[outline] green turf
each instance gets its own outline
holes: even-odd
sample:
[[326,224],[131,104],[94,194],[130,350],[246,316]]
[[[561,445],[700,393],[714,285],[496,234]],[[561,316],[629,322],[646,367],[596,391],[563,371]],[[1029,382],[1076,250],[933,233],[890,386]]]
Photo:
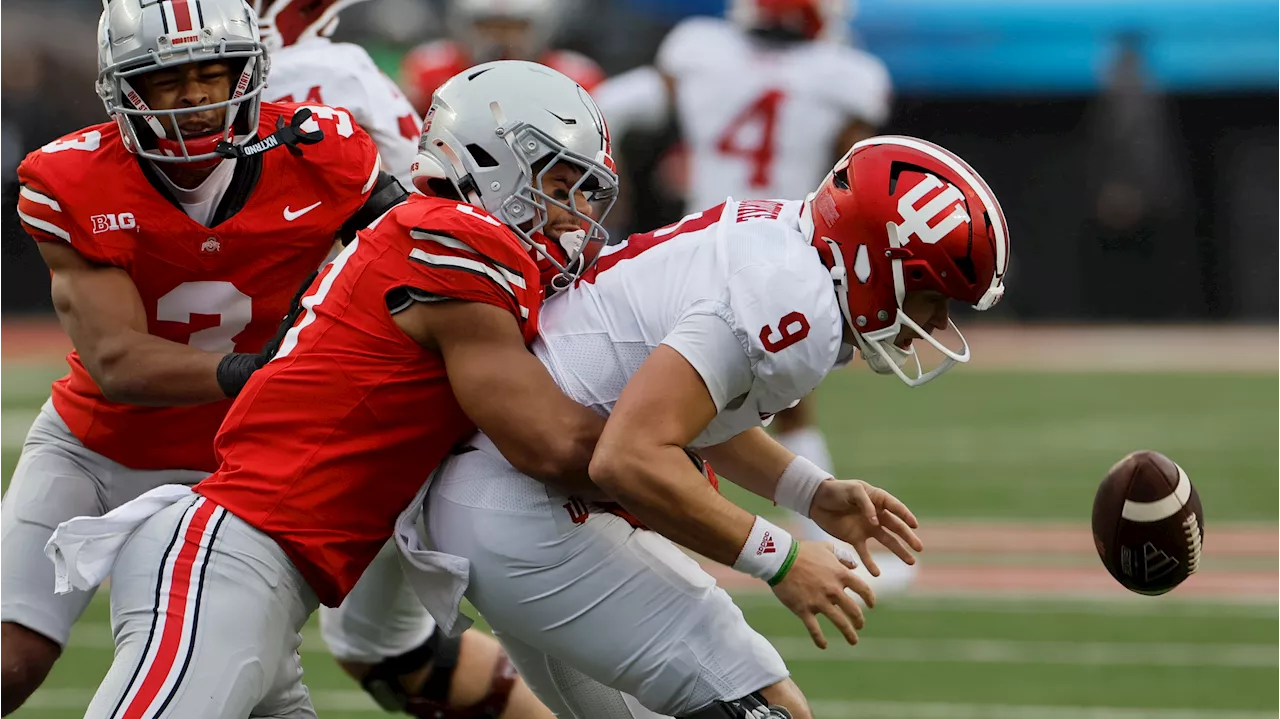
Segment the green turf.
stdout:
[[[893,491],[924,519],[982,517],[1087,521],[1095,488],[1111,464],[1130,451],[1142,448],[1161,450],[1179,462],[1192,478],[1204,504],[1207,526],[1223,520],[1275,521],[1278,492],[1276,397],[1280,388],[1275,375],[1001,374],[968,372],[960,369],[925,387],[913,389],[863,371],[837,372],[817,392],[818,412],[841,476],[865,479]],[[61,363],[48,367],[4,369],[4,411],[34,414],[47,395],[47,384],[60,370]],[[748,508],[767,513],[773,511],[769,503],[728,486],[725,492]],[[15,447],[5,445],[3,454],[4,480],[11,475]]]
[[[926,387],[912,390],[860,371],[837,373],[819,390],[818,409],[841,475],[883,484],[909,503],[922,518],[989,518],[1087,521],[1094,489],[1111,463],[1130,450],[1146,447],[1164,451],[1187,468],[1204,502],[1210,532],[1218,521],[1275,521],[1277,500],[1277,378],[1273,375],[1104,375],[970,373],[961,369]],[[1172,597],[1107,603],[899,599],[870,612],[863,645],[820,653],[808,646],[801,625],[767,594],[744,595],[740,601],[751,623],[782,646],[800,684],[814,700],[1122,707],[1198,711],[1197,717],[1228,709],[1275,713],[1277,620],[1273,607],[1189,604]],[[13,715],[35,719],[82,716],[84,700],[102,676],[111,659],[108,608],[100,596],[73,635],[72,644],[32,706]],[[2,461],[5,486],[19,454],[11,436],[25,415],[34,417],[60,367],[6,367],[2,376],[6,434]],[[324,654],[312,626],[304,652],[306,678],[326,719],[377,716],[376,712],[348,708],[362,697]],[[769,504],[729,487],[726,492],[756,511],[774,511]],[[989,646],[1024,658],[982,659]]]
[[[860,647],[834,646],[825,653],[809,647],[800,624],[768,594],[743,595],[739,601],[752,625],[781,645],[797,680],[812,700],[894,701],[1202,709],[1268,710],[1277,708],[1274,690],[1276,617],[1259,608],[1215,607],[1174,601],[1121,603],[1111,616],[1106,603],[1054,604],[960,601],[954,603],[901,599],[871,612]],[[974,661],[928,655],[929,643],[962,641],[1049,642],[1051,647],[1084,644],[1120,644],[1127,648],[1193,643],[1199,651],[1190,655],[1191,666],[1161,666],[1157,663],[1113,664]],[[78,708],[64,706],[71,699],[90,691],[111,660],[106,600],[99,596],[74,634],[67,658],[56,667],[48,682],[48,698],[13,716],[46,719],[80,716]],[[303,650],[306,679],[319,701],[332,701],[333,691],[355,689],[323,652],[312,621]],[[922,641],[920,653],[877,660],[877,642],[898,642]],[[1220,655],[1224,649],[1257,647],[1256,666],[1222,666]],[[321,717],[369,717],[372,712],[327,709],[320,706]]]
[[1098,375],[965,373],[962,368],[926,386],[912,389],[892,380],[862,372],[835,373],[819,388],[817,409],[841,476],[865,479],[892,490],[922,517],[1004,517],[1022,519],[1048,518],[1087,521],[1094,492],[1110,466],[1129,451],[1146,448],[1164,452],[1185,468],[1202,498],[1208,527],[1221,520],[1276,521],[1277,491],[1277,375]]

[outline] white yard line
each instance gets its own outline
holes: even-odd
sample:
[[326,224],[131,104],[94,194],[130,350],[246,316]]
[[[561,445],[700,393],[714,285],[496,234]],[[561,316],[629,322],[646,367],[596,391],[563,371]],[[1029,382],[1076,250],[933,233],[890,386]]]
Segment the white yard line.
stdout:
[[[804,637],[771,637],[770,641],[788,661],[832,663],[858,662],[1034,664],[1038,665],[1223,667],[1248,669],[1278,667],[1275,645],[1259,644],[1130,643],[957,639],[866,638],[856,647],[837,645],[838,637],[829,631],[828,640],[833,643],[828,650],[820,650]],[[75,626],[70,643],[73,648],[107,650],[113,647],[109,625],[105,622],[83,622]],[[309,654],[324,655],[327,651],[317,629],[304,631],[303,652]]]
[[[816,715],[829,719],[1274,719],[1274,712],[1213,709],[1181,709],[950,703],[940,702],[878,701],[871,700],[854,701],[814,699],[811,703]],[[361,689],[311,691],[313,705],[320,713],[337,711],[383,713],[381,709]],[[43,689],[34,693],[23,708],[53,710],[76,710],[84,708],[92,698],[93,691],[89,689]]]

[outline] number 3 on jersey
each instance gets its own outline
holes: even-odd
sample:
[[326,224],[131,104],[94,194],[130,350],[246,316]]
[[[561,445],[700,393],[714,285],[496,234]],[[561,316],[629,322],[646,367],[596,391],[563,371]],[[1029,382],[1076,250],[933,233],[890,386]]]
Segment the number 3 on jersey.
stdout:
[[210,352],[229,352],[235,349],[234,338],[248,326],[252,319],[252,299],[230,283],[225,281],[195,281],[182,283],[158,299],[156,309],[156,320],[179,323],[190,323],[193,315],[199,314],[217,316],[218,325],[190,333],[187,342],[190,346]]
[[774,140],[778,112],[784,96],[782,90],[770,89],[745,108],[730,122],[716,142],[716,147],[720,154],[744,158],[749,164],[750,170],[749,185],[754,188],[768,187],[770,180],[770,170],[775,152]]
[[807,337],[810,331],[810,325],[807,318],[799,311],[786,314],[778,321],[776,330],[770,325],[763,326],[759,334],[759,338],[764,348],[771,353],[777,353],[801,341]]
[[349,114],[341,109],[320,105],[302,105],[297,110],[308,109],[313,115],[300,125],[300,129],[306,132],[315,132],[321,130],[317,118],[334,121],[338,135],[344,138],[350,137],[353,133],[353,122]]

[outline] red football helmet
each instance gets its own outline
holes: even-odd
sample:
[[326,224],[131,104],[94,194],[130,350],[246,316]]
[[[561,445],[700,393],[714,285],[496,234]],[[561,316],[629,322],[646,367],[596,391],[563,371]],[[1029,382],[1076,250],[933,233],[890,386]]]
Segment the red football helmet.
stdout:
[[336,27],[339,12],[349,6],[364,0],[252,0],[252,5],[259,16],[263,42],[273,51],[293,44],[308,37],[320,36],[327,37],[332,35]]
[[797,33],[809,39],[827,38],[838,39],[842,36],[842,25],[848,18],[846,11],[847,0],[732,0],[729,11],[729,18],[746,29],[782,29]]
[[[984,180],[958,156],[928,141],[900,136],[878,136],[858,143],[839,161],[820,186],[806,201],[806,216],[812,223],[812,241],[833,279],[844,316],[865,359],[878,372],[892,372],[909,385],[916,386],[932,380],[957,363],[969,361],[969,344],[951,323],[963,346],[957,350],[949,349],[923,329],[901,309],[905,294],[914,290],[932,290],[985,311],[996,304],[1004,293],[1003,281],[1010,257],[1006,221],[996,198]],[[900,367],[915,356],[914,349],[904,350],[892,344],[905,324],[945,355],[942,364],[925,373],[916,357],[916,375],[908,376]]]

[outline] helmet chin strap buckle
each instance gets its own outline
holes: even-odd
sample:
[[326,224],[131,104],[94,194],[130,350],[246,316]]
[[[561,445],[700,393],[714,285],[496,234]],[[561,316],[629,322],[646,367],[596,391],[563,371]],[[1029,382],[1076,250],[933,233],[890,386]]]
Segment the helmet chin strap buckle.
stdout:
[[283,116],[277,119],[277,130],[269,136],[249,145],[240,146],[225,140],[219,142],[213,152],[229,159],[236,159],[256,155],[279,146],[287,148],[294,156],[302,156],[302,151],[297,145],[309,145],[319,143],[324,137],[323,130],[305,131],[300,127],[311,118],[312,112],[307,108],[302,108],[295,112],[289,125],[285,125]]

